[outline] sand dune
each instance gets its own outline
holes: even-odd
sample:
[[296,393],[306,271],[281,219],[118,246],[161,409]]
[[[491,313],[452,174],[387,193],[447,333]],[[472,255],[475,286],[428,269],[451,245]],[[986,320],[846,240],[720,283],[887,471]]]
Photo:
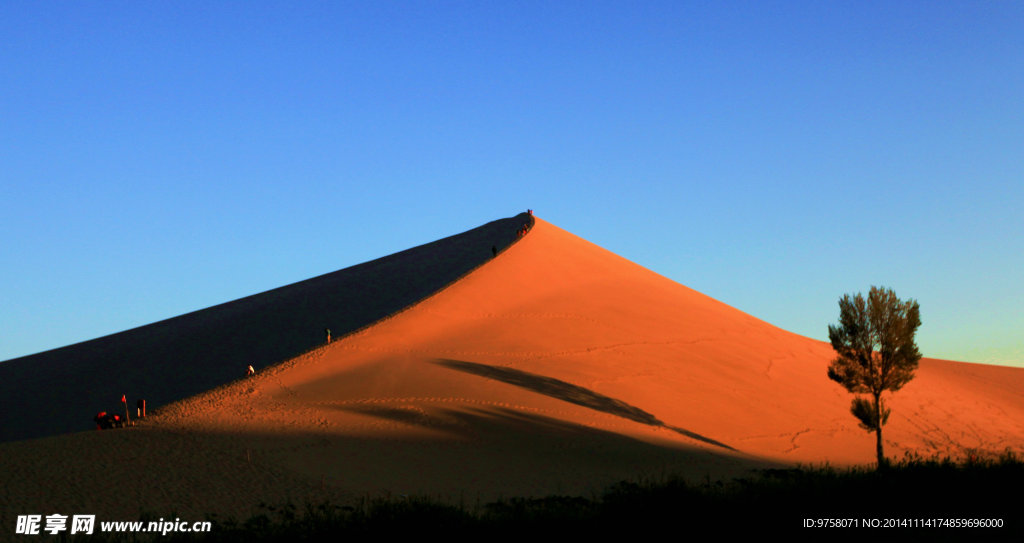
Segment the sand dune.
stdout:
[[[244,379],[174,403],[140,427],[120,432],[94,432],[0,445],[12,468],[0,497],[3,508],[72,499],[24,490],[68,448],[92,450],[91,460],[72,465],[88,507],[128,515],[142,507],[154,510],[244,512],[260,500],[343,498],[372,494],[426,494],[469,502],[514,494],[585,493],[617,480],[670,473],[718,477],[776,463],[871,463],[875,443],[848,412],[851,396],[825,376],[833,352],[827,344],[784,331],[628,261],[538,218],[531,232],[494,259],[405,310],[370,327]],[[1024,451],[1024,370],[925,359],[912,383],[891,397],[892,416],[885,432],[887,454],[961,454],[974,449]],[[88,493],[102,479],[129,489],[115,498]],[[148,489],[163,489],[155,498]]]

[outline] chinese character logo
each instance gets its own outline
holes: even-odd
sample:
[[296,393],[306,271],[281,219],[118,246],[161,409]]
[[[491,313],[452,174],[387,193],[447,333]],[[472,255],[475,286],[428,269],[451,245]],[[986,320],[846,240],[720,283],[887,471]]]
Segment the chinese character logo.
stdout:
[[34,535],[39,534],[40,522],[42,518],[41,515],[20,515],[17,517],[16,534]]

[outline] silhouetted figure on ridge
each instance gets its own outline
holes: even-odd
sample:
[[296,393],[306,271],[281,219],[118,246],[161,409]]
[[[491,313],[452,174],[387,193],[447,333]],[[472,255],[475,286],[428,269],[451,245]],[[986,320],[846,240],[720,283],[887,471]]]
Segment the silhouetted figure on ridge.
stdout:
[[102,411],[95,416],[93,420],[97,425],[97,430],[104,430],[108,429],[121,428],[124,426],[124,422],[119,415]]

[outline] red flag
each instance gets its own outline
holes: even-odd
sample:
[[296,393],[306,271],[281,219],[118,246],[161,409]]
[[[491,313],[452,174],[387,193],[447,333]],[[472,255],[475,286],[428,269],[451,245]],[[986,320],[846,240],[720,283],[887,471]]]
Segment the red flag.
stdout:
[[126,395],[123,395],[122,398],[122,403],[126,403]]

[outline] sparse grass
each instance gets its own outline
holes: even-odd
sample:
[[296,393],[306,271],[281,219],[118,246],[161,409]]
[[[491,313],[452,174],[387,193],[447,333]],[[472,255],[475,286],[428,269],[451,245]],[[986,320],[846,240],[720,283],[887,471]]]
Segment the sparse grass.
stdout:
[[[882,471],[865,468],[839,469],[827,466],[761,471],[752,476],[727,482],[690,482],[676,477],[657,482],[621,482],[592,497],[551,496],[543,498],[508,498],[472,510],[418,497],[365,500],[355,505],[262,506],[265,512],[244,521],[215,522],[211,534],[170,534],[155,539],[166,541],[242,542],[335,540],[339,537],[392,535],[421,537],[426,534],[465,537],[512,535],[527,537],[562,534],[575,537],[625,532],[644,535],[663,527],[681,535],[712,531],[716,535],[792,533],[811,539],[886,538],[910,535],[912,539],[947,540],[1002,538],[1024,534],[1024,517],[1014,496],[1024,485],[1024,461],[1009,452],[999,457],[970,455],[965,459],[907,457]],[[845,519],[951,519],[1002,519],[1004,528],[863,528],[843,530],[803,527],[804,519]],[[94,536],[87,541],[136,541],[129,537],[123,539]]]

